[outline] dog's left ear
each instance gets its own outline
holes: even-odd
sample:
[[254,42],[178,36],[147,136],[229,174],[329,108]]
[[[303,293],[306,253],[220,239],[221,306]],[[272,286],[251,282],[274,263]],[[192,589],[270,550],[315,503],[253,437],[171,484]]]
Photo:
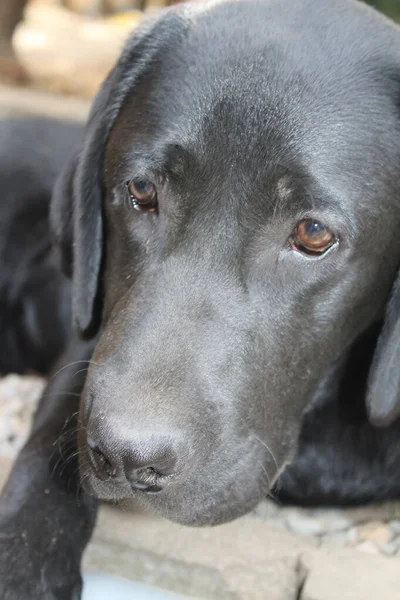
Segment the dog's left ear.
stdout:
[[391,424],[400,414],[400,274],[398,274],[387,309],[383,327],[378,341],[369,375],[367,397],[367,408],[371,423],[377,426],[385,426]]
[[52,200],[50,207],[50,216],[51,230],[54,243],[54,247],[58,250],[62,272],[71,279],[73,270],[73,233],[74,205],[72,201],[73,193],[73,185],[75,173],[79,159],[79,154],[76,152],[64,166],[53,189]]

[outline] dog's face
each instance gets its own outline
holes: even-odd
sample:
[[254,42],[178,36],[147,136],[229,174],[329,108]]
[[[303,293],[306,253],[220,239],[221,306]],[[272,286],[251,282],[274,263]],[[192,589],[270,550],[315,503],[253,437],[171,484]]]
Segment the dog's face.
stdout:
[[[53,222],[64,211],[67,176],[74,179],[74,233],[61,231],[62,242],[75,236],[74,260],[75,310],[81,330],[90,325],[96,293],[102,300],[101,329],[82,400],[80,442],[83,465],[92,464],[86,478],[88,487],[99,497],[112,499],[137,494],[167,517],[185,524],[210,524],[232,519],[250,510],[263,497],[295,450],[302,414],[320,382],[362,331],[381,317],[400,259],[400,186],[399,86],[393,74],[400,69],[400,36],[392,25],[352,2],[326,2],[321,12],[318,2],[226,2],[206,8],[183,7],[166,13],[131,43],[96,103],[80,163],[61,180],[62,196],[56,189]],[[142,65],[135,74],[134,59]],[[96,283],[101,271],[100,293]]]

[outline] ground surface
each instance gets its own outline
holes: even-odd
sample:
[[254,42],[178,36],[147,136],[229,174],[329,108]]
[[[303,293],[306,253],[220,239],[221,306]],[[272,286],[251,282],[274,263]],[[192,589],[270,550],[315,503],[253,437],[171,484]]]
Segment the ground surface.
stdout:
[[[143,513],[134,508],[124,511],[108,506],[103,507],[95,534],[85,557],[85,567],[117,574],[160,586],[196,598],[240,600],[384,600],[400,600],[400,502],[356,510],[303,510],[295,508],[281,508],[267,501],[260,505],[255,514],[230,524],[211,529],[191,529],[178,526],[156,516]],[[34,409],[45,383],[37,377],[18,377],[12,375],[0,380],[0,486],[10,468],[13,458],[26,437]],[[58,97],[39,92],[0,87],[0,116],[38,114],[82,120],[87,116],[88,104],[79,99]]]

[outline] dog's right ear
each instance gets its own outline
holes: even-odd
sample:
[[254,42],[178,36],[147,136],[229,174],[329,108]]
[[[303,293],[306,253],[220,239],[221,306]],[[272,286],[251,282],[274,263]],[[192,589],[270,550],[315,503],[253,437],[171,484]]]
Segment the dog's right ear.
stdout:
[[75,324],[81,335],[92,336],[96,331],[96,325],[99,321],[99,286],[103,256],[103,163],[106,146],[112,127],[127,96],[135,91],[135,86],[157,62],[158,56],[162,55],[172,43],[177,43],[189,25],[183,16],[186,8],[176,7],[161,12],[154,18],[143,23],[126,46],[118,63],[110,73],[97,96],[92,108],[86,130],[82,148],[65,167],[54,188],[50,218],[55,238],[61,252],[61,260],[64,271],[73,279],[72,294],[72,305]]

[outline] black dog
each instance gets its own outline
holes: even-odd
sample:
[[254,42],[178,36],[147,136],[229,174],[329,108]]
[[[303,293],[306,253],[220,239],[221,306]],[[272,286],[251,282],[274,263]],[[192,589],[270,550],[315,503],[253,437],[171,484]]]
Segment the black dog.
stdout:
[[[230,520],[252,509],[269,490],[296,451],[301,423],[300,455],[283,475],[281,496],[302,501],[355,502],[398,495],[400,384],[397,370],[399,300],[396,286],[381,330],[384,313],[400,261],[399,164],[400,32],[387,20],[353,0],[252,0],[181,6],[168,11],[139,28],[95,101],[81,150],[67,165],[54,190],[51,218],[66,272],[72,273],[72,305],[80,340],[72,340],[63,361],[69,365],[53,379],[41,403],[31,438],[16,463],[1,504],[0,566],[1,598],[78,598],[80,586],[79,561],[94,522],[95,506],[91,497],[115,499],[136,495],[169,518],[193,526]],[[65,423],[75,431],[74,418],[83,384],[78,430],[80,463],[86,493],[77,494],[74,437],[66,435]],[[72,456],[63,470],[55,468],[66,450]],[[366,422],[365,403],[372,423],[387,426],[379,431]],[[53,449],[60,438],[60,457]]]

